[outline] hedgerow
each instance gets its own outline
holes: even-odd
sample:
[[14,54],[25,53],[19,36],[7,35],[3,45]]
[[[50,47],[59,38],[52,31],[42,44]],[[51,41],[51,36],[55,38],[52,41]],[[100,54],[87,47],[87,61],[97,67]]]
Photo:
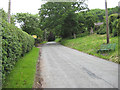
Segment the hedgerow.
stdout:
[[13,68],[15,64],[20,57],[25,55],[25,53],[29,52],[32,48],[34,45],[34,38],[25,32],[13,25],[6,22],[7,21],[2,20],[2,24],[1,22],[2,28],[2,77],[3,83],[7,74],[8,75]]

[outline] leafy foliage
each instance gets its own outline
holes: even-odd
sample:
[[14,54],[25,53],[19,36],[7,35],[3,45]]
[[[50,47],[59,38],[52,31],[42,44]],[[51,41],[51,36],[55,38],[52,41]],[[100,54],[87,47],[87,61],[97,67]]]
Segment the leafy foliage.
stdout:
[[19,58],[25,54],[25,53],[29,52],[32,48],[34,44],[34,38],[25,32],[11,24],[8,23],[4,20],[3,19],[1,24],[2,26],[2,72],[3,82],[5,78],[5,77],[9,72],[10,74],[10,70],[12,70],[14,66],[18,59]]
[[81,2],[49,2],[45,4],[43,4],[39,10],[40,10],[39,13],[41,20],[41,26],[40,24],[41,29],[49,31],[50,32],[51,30],[53,34],[54,33],[58,36],[64,37],[68,37],[72,35],[72,34],[77,32],[77,27],[78,23],[77,16],[76,12],[78,12],[82,10],[87,8],[87,5],[85,4],[85,0],[81,0]]
[[90,32],[91,26],[93,29],[95,20],[93,15],[89,13],[87,13],[86,17],[85,15],[86,22],[85,20],[86,26],[87,27],[89,32]]
[[112,14],[118,13],[120,9],[117,5],[115,8],[108,8],[108,15],[110,16]]
[[43,31],[39,28],[40,20],[38,16],[38,14],[34,15],[27,13],[17,13],[17,15],[15,15],[15,17],[18,23],[22,24],[20,25],[23,31],[24,31],[31,35],[36,35],[41,38],[42,38]]
[[[47,30],[47,32],[51,32],[55,34],[57,36],[59,36],[63,38],[72,37],[75,33],[77,36],[81,36],[83,34],[81,33],[89,34],[93,27],[94,30],[95,28],[95,32],[97,32],[99,34],[104,34],[106,33],[105,14],[105,9],[97,9],[87,10],[87,5],[85,4],[85,0],[81,0],[81,2],[80,3],[74,2],[76,3],[70,2],[49,2],[45,4],[43,4],[41,8],[38,10],[40,10],[39,13],[41,19],[40,20],[40,26],[42,30]],[[118,7],[114,7],[116,8],[109,8],[108,10],[108,14],[110,15],[116,13],[118,11]],[[104,24],[96,29],[94,23],[100,23],[98,22],[103,22]],[[113,25],[112,23],[111,25]],[[114,29],[113,31],[115,31]],[[116,22],[117,24],[117,21]]]
[[78,13],[78,28],[77,26],[79,33],[77,34],[82,33],[83,33],[87,31],[86,28],[86,24],[85,20],[86,22],[85,16],[85,12],[80,12],[82,13]]
[[106,34],[106,23],[104,22],[101,26],[100,24],[98,31],[97,29],[97,34],[102,34],[100,35],[105,34]]
[[62,24],[62,30],[61,35],[63,38],[66,37],[73,36],[75,32],[76,34],[78,32],[77,28],[78,22],[77,15],[73,12],[71,12],[69,13],[68,14],[64,20],[64,24]]
[[[100,26],[99,26],[95,29],[97,29],[96,33],[97,31],[97,34],[105,34],[106,32],[106,23],[105,10],[99,9],[93,9],[88,12],[91,13],[93,16],[94,14],[94,21],[95,19],[94,23],[97,22],[103,22],[104,24]],[[118,16],[117,12],[118,14],[118,9],[120,8],[116,7],[114,8],[108,8],[109,22],[109,30],[111,35],[112,33],[112,36],[117,36],[118,30]],[[90,13],[89,15],[91,16]]]
[[113,28],[112,32],[113,30],[113,36],[117,36],[118,34],[118,29],[119,25],[117,24],[120,22],[118,22],[120,19],[118,19],[114,20],[114,22],[112,24]]
[[87,12],[92,15],[93,16],[94,16],[95,23],[96,22],[103,22],[104,21],[105,11],[106,10],[100,9],[92,9]]
[[110,33],[112,33],[114,29],[116,29],[117,24],[118,20],[118,14],[117,13],[115,14],[111,14],[109,17],[109,21]]
[[5,82],[2,87],[3,88],[32,88],[34,83],[34,79],[36,70],[36,63],[38,59],[39,53],[39,48],[33,47],[33,49],[23,57],[18,60],[20,61],[16,62],[16,63],[14,67],[14,68],[6,78]]
[[[7,22],[8,21],[7,14],[3,9],[0,9],[1,17],[1,18]],[[11,15],[11,24],[15,25],[15,19],[14,15]]]
[[[94,17],[94,19],[96,23],[99,22],[104,22],[105,13],[105,9],[92,9],[88,11],[88,13],[93,15]],[[117,6],[114,8],[108,8],[108,16],[110,16],[112,14],[118,13],[118,11],[119,7]]]
[[7,21],[7,13],[2,9],[0,9],[1,17],[3,19],[6,21]]

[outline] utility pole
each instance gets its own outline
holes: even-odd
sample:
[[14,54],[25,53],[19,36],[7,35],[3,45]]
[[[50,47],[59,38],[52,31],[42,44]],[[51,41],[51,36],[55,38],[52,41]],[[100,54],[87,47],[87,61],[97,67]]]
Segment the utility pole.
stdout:
[[105,9],[106,13],[106,27],[107,39],[107,45],[109,42],[109,30],[108,17],[108,13],[107,4],[107,0],[105,0],[105,7],[106,11]]
[[10,23],[10,20],[11,16],[10,14],[11,10],[11,0],[9,0],[8,7],[8,23]]

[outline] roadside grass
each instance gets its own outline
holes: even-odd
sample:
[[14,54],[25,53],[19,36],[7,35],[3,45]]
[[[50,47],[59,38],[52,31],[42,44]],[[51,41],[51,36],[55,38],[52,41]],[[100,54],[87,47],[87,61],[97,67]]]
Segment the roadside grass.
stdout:
[[44,44],[48,42],[46,41],[44,41],[39,44]]
[[32,88],[33,86],[34,80],[36,69],[36,64],[38,59],[39,53],[39,48],[33,47],[33,49],[23,57],[19,59],[14,68],[11,72],[6,78],[6,82],[3,84],[3,88]]
[[60,42],[62,38],[57,38],[56,37],[55,42]]
[[94,35],[84,36],[86,37],[81,37],[74,39],[62,39],[60,43],[63,45],[64,45],[71,48],[76,49],[78,50],[89,54],[92,55],[105,59],[110,60],[108,61],[112,61],[118,63],[118,37],[110,37],[110,43],[116,43],[116,46],[115,51],[111,51],[102,53],[97,53],[97,50],[100,49],[100,45],[104,43],[106,43],[106,35],[102,35],[92,34]]
[[46,41],[41,41],[43,42],[37,43],[36,42],[35,47],[39,47],[39,46],[44,44],[48,42]]

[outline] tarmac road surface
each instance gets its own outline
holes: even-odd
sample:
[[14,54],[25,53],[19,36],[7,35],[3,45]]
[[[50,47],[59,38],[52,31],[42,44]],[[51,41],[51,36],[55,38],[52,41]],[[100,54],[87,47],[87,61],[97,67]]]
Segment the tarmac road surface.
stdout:
[[63,46],[55,42],[49,42],[45,44],[44,44],[41,49],[41,75],[43,79],[43,88],[118,88],[118,64],[102,59],[76,50]]

